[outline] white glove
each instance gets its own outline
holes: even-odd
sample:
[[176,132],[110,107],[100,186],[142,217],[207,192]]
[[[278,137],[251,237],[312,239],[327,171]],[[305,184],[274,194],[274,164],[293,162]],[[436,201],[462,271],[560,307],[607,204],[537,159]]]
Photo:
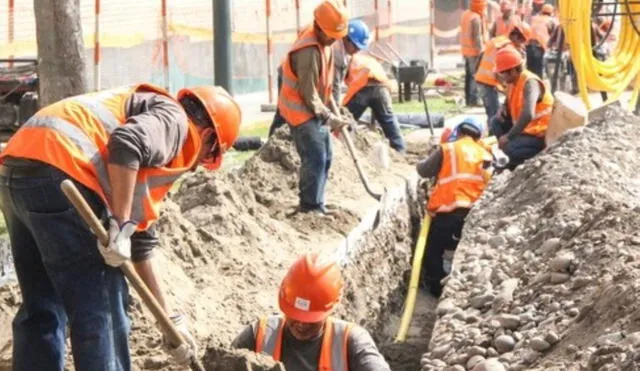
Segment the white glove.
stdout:
[[340,116],[333,114],[331,114],[327,120],[327,123],[332,131],[340,131],[342,127],[349,125],[349,121],[346,119]]
[[341,108],[340,106],[340,114],[341,116],[349,121],[353,121],[354,122],[356,121],[354,117],[347,107],[342,106]]
[[192,357],[196,355],[198,351],[198,347],[193,336],[189,331],[187,327],[187,318],[181,314],[169,316],[174,325],[185,341],[183,344],[177,347],[172,347],[170,343],[167,335],[163,332],[162,344],[163,348],[174,360],[178,364],[184,365],[189,363]]
[[97,246],[104,259],[106,264],[114,267],[118,267],[131,257],[131,243],[130,238],[136,229],[136,224],[132,221],[127,221],[120,226],[115,218],[111,217],[109,220],[110,223],[108,232],[109,238],[109,242],[107,246],[104,246],[98,239]]

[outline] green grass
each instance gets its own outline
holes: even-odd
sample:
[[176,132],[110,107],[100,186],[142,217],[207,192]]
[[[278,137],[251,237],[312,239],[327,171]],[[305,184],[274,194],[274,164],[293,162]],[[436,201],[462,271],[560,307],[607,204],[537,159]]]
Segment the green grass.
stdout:
[[[458,108],[456,104],[443,98],[427,98],[427,101],[429,112],[433,114],[437,112],[446,116],[456,112]],[[424,107],[423,103],[416,100],[409,101],[411,102],[395,103],[393,105],[393,109],[395,113],[424,113]]]
[[258,121],[241,127],[240,132],[240,136],[252,136],[267,137],[270,124],[271,124],[271,120],[267,120],[263,121]]

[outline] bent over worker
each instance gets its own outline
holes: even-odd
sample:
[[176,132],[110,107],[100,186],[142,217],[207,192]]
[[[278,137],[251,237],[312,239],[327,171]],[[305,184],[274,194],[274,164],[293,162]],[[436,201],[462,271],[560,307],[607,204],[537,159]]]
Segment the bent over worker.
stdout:
[[[152,259],[158,240],[153,224],[158,218],[162,200],[179,177],[201,165],[210,170],[219,168],[223,154],[236,140],[241,119],[240,108],[227,92],[218,87],[209,86],[181,89],[176,100],[160,88],[145,83],[68,98],[41,109],[15,133],[0,156],[0,203],[10,237],[14,263],[23,301],[13,321],[13,370],[63,370],[65,357],[65,331],[69,325],[73,357],[76,370],[131,370],[128,336],[130,327],[126,313],[129,297],[127,284],[119,266],[131,258],[137,272],[174,323],[189,345],[169,349],[166,335],[161,339],[164,347],[177,363],[185,364],[198,349],[181,312],[168,307]],[[97,216],[103,216],[107,224],[109,244],[102,245],[61,191],[60,183],[71,178]]]
[[313,254],[306,254],[295,261],[281,283],[279,294],[279,307],[283,314],[264,317],[245,327],[233,341],[232,347],[246,349],[270,356],[275,360],[282,362],[287,370],[306,371],[326,370],[337,371],[389,371],[390,367],[378,350],[369,333],[364,329],[354,324],[329,316],[340,300],[344,283],[337,262],[331,258]]
[[473,77],[477,67],[485,38],[485,31],[483,19],[483,15],[486,7],[486,0],[471,0],[470,9],[464,11],[461,17],[461,51],[465,61],[465,104],[468,106],[474,106],[478,104],[477,97],[477,86]]
[[519,50],[524,50],[524,46],[531,36],[531,31],[528,25],[524,21],[514,25],[508,35],[508,38],[504,36],[499,36],[492,39],[487,42],[475,76],[475,79],[478,84],[487,116],[488,120],[492,118],[498,111],[500,105],[498,91],[504,91],[504,87],[499,82],[494,72],[496,55],[498,50],[510,44]]
[[343,40],[347,54],[351,56],[349,63],[345,81],[347,86],[347,91],[342,103],[349,111],[355,120],[359,119],[367,108],[371,108],[372,115],[381,127],[392,148],[399,152],[404,152],[407,147],[392,109],[392,101],[390,93],[390,82],[382,65],[372,57],[357,53],[368,48],[370,33],[366,24],[360,20],[350,20],[348,34]]
[[497,52],[496,63],[496,72],[500,80],[507,85],[507,98],[499,112],[490,122],[490,130],[492,134],[499,138],[500,147],[510,159],[508,168],[512,170],[520,164],[542,151],[545,147],[545,136],[551,115],[554,99],[549,90],[538,76],[529,71],[524,69],[523,60],[520,53],[514,47],[506,47]]
[[455,136],[455,141],[440,144],[439,148],[426,159],[417,164],[417,171],[420,176],[426,178],[436,178],[436,184],[429,198],[426,211],[432,215],[432,219],[427,239],[426,255],[422,263],[423,279],[423,284],[428,287],[429,292],[436,297],[440,297],[442,290],[441,280],[450,272],[450,262],[460,240],[465,219],[472,206],[481,195],[485,188],[489,178],[485,170],[492,161],[492,156],[479,141],[482,137],[485,131],[480,121],[474,117],[467,117],[452,132]]
[[278,102],[278,107],[281,115],[290,126],[297,151],[301,159],[299,178],[299,202],[296,212],[313,212],[323,216],[326,212],[324,197],[325,189],[332,158],[331,142],[329,130],[339,131],[341,127],[349,124],[349,119],[341,116],[332,94],[332,89],[334,74],[334,58],[331,46],[335,41],[347,35],[348,14],[342,3],[335,0],[324,0],[316,7],[314,13],[314,24],[301,33],[289,52],[283,64],[283,83]]

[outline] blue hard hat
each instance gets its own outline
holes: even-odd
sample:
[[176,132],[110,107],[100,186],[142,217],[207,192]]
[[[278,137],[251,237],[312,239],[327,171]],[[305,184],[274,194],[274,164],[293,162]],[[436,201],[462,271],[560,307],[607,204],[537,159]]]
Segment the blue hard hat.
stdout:
[[370,37],[370,32],[368,27],[364,21],[358,19],[354,19],[349,21],[347,38],[360,50],[364,50],[368,48],[369,41]]
[[448,141],[453,142],[460,138],[460,131],[463,127],[467,132],[475,134],[479,139],[484,135],[485,131],[485,126],[483,122],[477,117],[473,116],[467,116],[457,125],[456,125],[451,134]]

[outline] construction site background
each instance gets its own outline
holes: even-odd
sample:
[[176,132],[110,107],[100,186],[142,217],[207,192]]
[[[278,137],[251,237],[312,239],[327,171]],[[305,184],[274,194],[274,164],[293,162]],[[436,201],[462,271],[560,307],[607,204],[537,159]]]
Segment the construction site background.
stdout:
[[[111,0],[107,1],[81,0],[80,4],[87,63],[88,90],[95,89],[94,72],[100,70],[99,88],[105,88],[145,81],[168,87],[173,93],[185,86],[214,83],[213,23],[212,0],[166,0],[168,59],[166,72],[163,61],[163,29],[162,0]],[[458,43],[459,21],[461,2],[450,0],[434,0],[435,17],[431,17],[431,0],[346,0],[347,5],[353,17],[363,19],[370,27],[377,40],[387,41],[407,60],[418,59],[429,61],[432,43],[437,53]],[[267,90],[268,86],[266,12],[266,0],[232,1],[233,73],[234,94],[241,94]],[[34,1],[29,0],[0,0],[0,58],[19,57],[35,57],[37,53]],[[295,39],[297,23],[296,0],[271,0],[271,24],[273,48],[272,76],[288,47]],[[312,22],[313,10],[318,0],[299,0],[300,23],[302,27]],[[99,25],[99,53],[95,53],[95,34],[96,18]],[[99,3],[99,17],[96,16],[96,3]],[[165,81],[165,71],[169,77],[168,85]]]

